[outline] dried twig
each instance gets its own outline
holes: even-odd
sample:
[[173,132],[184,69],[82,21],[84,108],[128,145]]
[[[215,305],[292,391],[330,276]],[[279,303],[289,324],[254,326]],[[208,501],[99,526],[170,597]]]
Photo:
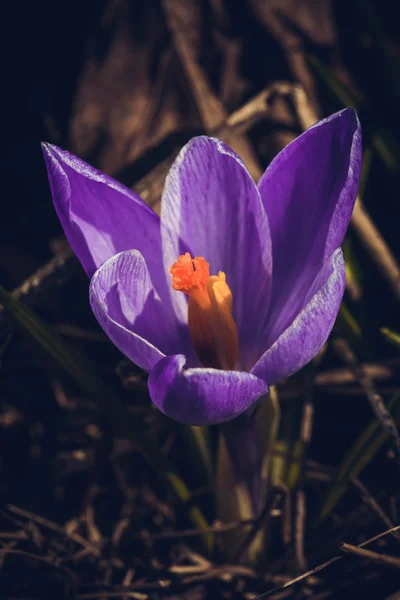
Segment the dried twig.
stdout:
[[21,516],[26,519],[34,522],[62,536],[70,539],[82,546],[92,554],[99,557],[101,553],[99,548],[88,541],[78,534],[66,531],[66,529],[59,525],[45,518],[10,504],[6,508],[12,513]]
[[353,372],[356,378],[359,382],[371,406],[383,429],[388,436],[396,459],[400,467],[400,437],[395,424],[384,402],[382,397],[378,394],[373,382],[365,372],[362,365],[358,360],[347,341],[343,339],[336,339],[333,343],[335,349],[338,355],[343,359]]
[[271,108],[271,102],[274,97],[279,96],[287,96],[295,93],[298,86],[292,83],[283,81],[275,81],[232,113],[226,120],[226,122],[217,129],[218,134],[222,136],[225,127],[233,129],[237,132],[246,132],[255,123],[261,119],[265,119]]
[[[392,528],[394,527],[394,524],[390,518],[386,514],[378,502],[364,484],[357,478],[353,478],[352,481],[353,484],[357,489],[360,493],[361,498],[375,513],[387,527]],[[393,535],[397,541],[400,541],[400,535],[398,532],[394,532]]]
[[296,565],[297,573],[307,568],[307,561],[304,550],[305,529],[306,511],[306,497],[303,489],[297,489],[296,492],[295,507],[294,530],[295,551]]
[[351,554],[361,558],[370,560],[384,566],[400,569],[400,558],[398,558],[383,554],[360,548],[347,543],[343,543],[339,549],[348,554]]
[[[294,585],[302,581],[342,559],[343,555],[339,556],[335,556],[327,561],[313,568],[299,576],[256,597],[254,600],[260,600],[264,598],[270,597],[278,592]],[[400,525],[385,531],[362,543],[356,548],[362,548],[384,537],[400,530]]]
[[160,201],[166,176],[175,157],[174,154],[160,163],[133,186],[133,190],[156,212],[159,214],[160,210]]
[[[333,386],[351,383],[357,381],[353,371],[347,368],[335,368],[324,371],[322,371],[316,375],[315,381],[315,385],[320,386]],[[363,367],[364,371],[369,378],[376,381],[387,380],[394,376],[394,369],[389,364],[371,363],[363,363]]]
[[400,267],[395,257],[388,246],[383,236],[372,220],[364,205],[358,196],[357,198],[352,217],[351,223],[361,241],[383,275],[387,280],[398,300],[400,300]]
[[[63,284],[70,277],[70,266],[74,257],[72,250],[66,243],[63,248],[48,262],[40,268],[32,275],[25,280],[21,285],[13,290],[12,295],[17,299],[28,298],[34,291],[40,287],[42,292],[45,285],[51,283],[53,286],[55,282],[59,285]],[[56,274],[56,281],[53,279]]]
[[76,574],[64,565],[60,564],[57,560],[53,560],[53,558],[49,556],[44,556],[12,548],[6,548],[4,549],[0,548],[0,558],[9,555],[15,555],[38,561],[54,568],[59,569],[63,571],[73,580],[77,580]]
[[225,565],[221,567],[212,567],[210,568],[202,574],[195,575],[182,580],[182,584],[186,585],[218,579],[230,580],[234,577],[245,577],[251,579],[255,579],[257,576],[254,570],[247,567],[235,564],[233,565]]
[[22,531],[9,532],[11,531],[0,532],[0,540],[27,540],[29,537],[26,531],[20,530]]
[[[13,297],[33,305],[37,303],[39,297],[44,297],[49,288],[62,285],[74,274],[78,267],[78,263],[70,247],[66,243],[64,248],[57,253],[53,258],[37,270],[34,274],[29,277],[19,286],[12,291]],[[9,323],[11,319],[8,313],[4,311],[3,307],[0,304],[0,324]]]
[[[205,129],[209,133],[221,127],[227,122],[228,116],[222,103],[213,91],[204,71],[198,63],[195,50],[196,21],[198,6],[193,0],[163,0],[162,3],[172,35],[175,48],[183,67],[195,99],[200,116]],[[261,177],[262,171],[255,153],[250,143],[245,136],[233,132],[227,128],[224,136],[225,140],[242,158],[254,179],[257,180]]]

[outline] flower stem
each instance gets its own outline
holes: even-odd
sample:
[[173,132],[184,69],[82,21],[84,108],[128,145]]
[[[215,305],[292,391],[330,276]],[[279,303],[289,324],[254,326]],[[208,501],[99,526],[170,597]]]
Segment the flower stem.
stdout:
[[240,488],[245,488],[249,496],[254,517],[258,516],[262,508],[263,495],[262,492],[262,458],[259,444],[257,426],[255,415],[244,414],[239,417],[223,425],[221,429],[224,436],[229,456],[233,466],[237,485]]

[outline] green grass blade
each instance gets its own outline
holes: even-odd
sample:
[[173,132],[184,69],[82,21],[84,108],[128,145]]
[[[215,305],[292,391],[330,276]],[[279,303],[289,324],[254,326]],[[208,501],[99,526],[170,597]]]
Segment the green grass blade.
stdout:
[[353,250],[349,237],[346,237],[342,246],[343,255],[345,260],[346,280],[346,288],[353,302],[358,302],[361,298],[363,293],[362,282],[362,273],[356,256]]
[[211,454],[210,450],[209,435],[209,431],[207,427],[190,427],[189,430],[196,446],[198,454],[201,460],[203,468],[209,484],[211,484],[213,480],[213,463]]
[[331,70],[324,65],[314,54],[308,54],[307,59],[316,72],[319,77],[332,94],[338,98],[342,105],[347,107],[352,106],[356,108],[365,102],[365,98],[361,94],[354,91],[344,84],[333,74]]
[[373,156],[374,153],[372,149],[368,147],[364,149],[363,155],[362,168],[358,190],[358,194],[361,199],[364,200],[367,187],[367,184],[369,177],[371,169]]
[[[176,423],[175,428],[177,435],[178,444],[181,449],[182,445],[185,449],[185,457],[182,457],[182,452],[176,455],[172,452],[172,459],[181,473],[190,480],[191,475],[195,474],[196,480],[196,487],[212,489],[214,485],[213,470],[213,458],[211,450],[212,443],[209,428],[207,427],[201,427],[187,426],[182,424]],[[190,463],[186,459],[180,462],[181,458],[184,458],[190,455]]]
[[380,331],[387,341],[393,346],[400,350],[400,334],[388,328],[384,327],[379,330]]
[[[346,491],[349,483],[352,478],[358,477],[363,470],[371,461],[382,446],[387,438],[380,426],[378,421],[373,419],[350,449],[346,454],[339,469],[335,480],[326,495],[318,518],[318,524],[329,515]],[[396,425],[400,425],[400,394],[395,394],[389,404],[389,409]]]
[[361,328],[358,322],[348,308],[344,302],[342,302],[339,311],[335,327],[339,329],[343,334],[347,338],[351,341],[358,343],[360,342],[362,334]]

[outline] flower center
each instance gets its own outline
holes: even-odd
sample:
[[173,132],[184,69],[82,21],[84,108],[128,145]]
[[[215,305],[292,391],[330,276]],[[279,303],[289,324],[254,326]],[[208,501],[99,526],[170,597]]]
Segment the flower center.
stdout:
[[199,359],[204,366],[227,370],[234,369],[238,359],[238,334],[236,324],[232,315],[232,293],[226,282],[225,273],[219,271],[218,276],[209,276],[209,263],[202,257],[192,258],[189,252],[179,257],[170,270],[172,277],[172,286],[174,290],[181,291],[189,295],[188,310],[188,327],[194,347]]

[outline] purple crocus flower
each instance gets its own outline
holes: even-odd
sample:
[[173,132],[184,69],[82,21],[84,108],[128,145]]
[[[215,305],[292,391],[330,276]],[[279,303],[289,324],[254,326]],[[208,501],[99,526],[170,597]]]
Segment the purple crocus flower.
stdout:
[[194,138],[181,150],[167,177],[162,198],[160,219],[136,193],[67,152],[48,144],[43,145],[54,203],[70,244],[90,278],[90,302],[97,320],[115,345],[138,366],[149,372],[149,395],[160,410],[177,421],[193,425],[215,424],[233,419],[257,403],[271,385],[299,370],[315,356],[331,332],[345,289],[345,267],[340,246],[348,226],[357,191],[361,161],[361,132],[355,110],[347,109],[320,121],[290,144],[274,159],[256,186],[239,156],[218,139],[202,136]]

